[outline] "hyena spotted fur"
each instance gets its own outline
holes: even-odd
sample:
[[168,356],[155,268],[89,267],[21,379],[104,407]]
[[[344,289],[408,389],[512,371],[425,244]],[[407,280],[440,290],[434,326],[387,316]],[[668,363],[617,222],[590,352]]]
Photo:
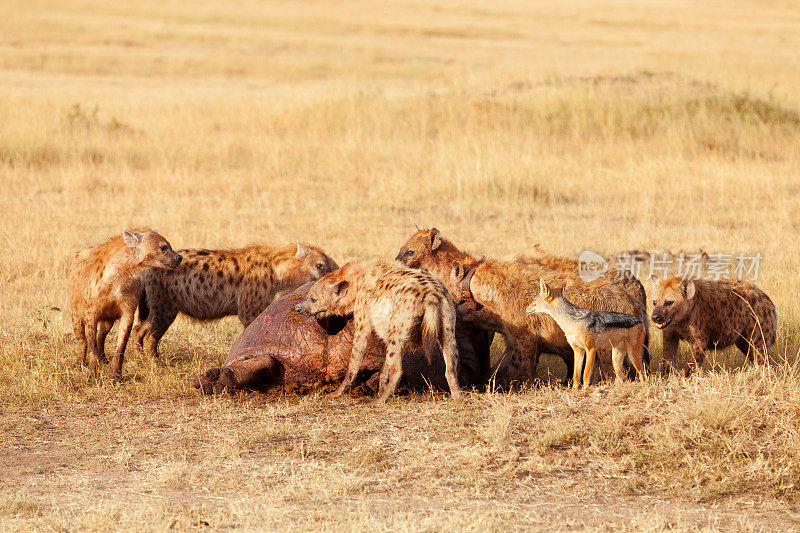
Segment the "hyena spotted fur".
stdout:
[[361,367],[369,339],[373,332],[386,344],[386,358],[380,374],[379,389],[375,403],[384,403],[394,392],[402,376],[401,352],[422,346],[428,358],[433,356],[436,341],[441,344],[445,365],[445,376],[453,399],[461,397],[458,379],[458,354],[455,335],[456,313],[451,297],[442,283],[430,273],[408,268],[395,261],[379,259],[356,263],[349,263],[337,271],[325,276],[314,285],[304,300],[294,308],[299,312],[319,318],[353,315],[355,331],[352,353],[344,379],[334,395],[340,396],[353,384]]
[[143,291],[145,274],[152,271],[178,268],[183,257],[173,250],[169,242],[155,231],[125,228],[122,233],[99,245],[89,246],[77,251],[69,268],[68,277],[70,304],[74,331],[79,344],[78,364],[88,364],[90,372],[94,374],[98,369],[98,362],[105,359],[104,345],[108,333],[116,321],[120,321],[117,344],[112,365],[112,371],[115,378],[121,375],[124,354],[140,295]]
[[776,342],[777,318],[775,305],[768,296],[754,285],[743,281],[723,280],[686,280],[679,278],[660,279],[656,276],[650,276],[653,283],[653,322],[662,332],[665,363],[675,366],[680,339],[690,344],[692,358],[685,370],[687,376],[702,365],[706,352],[718,350],[734,345],[750,360],[756,363],[766,363],[768,350]]
[[[540,251],[481,262],[458,248],[435,228],[419,230],[409,238],[399,251],[397,260],[410,267],[428,270],[442,280],[454,296],[460,314],[465,323],[503,334],[507,350],[490,375],[498,386],[508,388],[514,383],[533,382],[540,354],[549,353],[561,357],[567,368],[567,378],[574,375],[574,353],[563,332],[551,317],[526,314],[520,304],[531,299],[538,292],[540,280],[557,287],[564,287],[565,295],[582,307],[598,311],[615,311],[634,315],[646,325],[648,320],[645,292],[639,281],[629,274],[614,272],[591,282],[585,282],[578,275],[577,262]],[[642,356],[646,367],[649,361],[649,353],[645,345]],[[463,302],[465,292],[472,302]]]
[[134,336],[135,341],[152,357],[158,358],[158,343],[179,313],[200,320],[214,320],[235,314],[246,328],[278,295],[290,292],[309,281],[315,281],[339,267],[322,249],[298,242],[285,246],[252,245],[243,248],[214,250],[202,249],[180,250],[184,257],[183,263],[177,270],[152,272],[145,280],[145,289],[139,305],[139,319]]

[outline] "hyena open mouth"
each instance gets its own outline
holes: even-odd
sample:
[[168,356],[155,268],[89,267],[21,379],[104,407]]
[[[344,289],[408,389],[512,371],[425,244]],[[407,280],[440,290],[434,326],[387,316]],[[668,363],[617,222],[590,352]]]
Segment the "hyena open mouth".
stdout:
[[672,319],[673,318],[670,318],[660,323],[655,321],[656,320],[653,321],[654,325],[656,325],[657,328],[662,329],[671,323]]

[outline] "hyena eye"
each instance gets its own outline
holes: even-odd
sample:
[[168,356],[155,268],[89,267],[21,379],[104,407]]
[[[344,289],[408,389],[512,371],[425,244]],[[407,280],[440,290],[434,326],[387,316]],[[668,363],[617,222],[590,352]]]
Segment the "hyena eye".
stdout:
[[673,305],[674,302],[672,301],[667,301],[663,304],[666,306],[670,306]]
[[309,300],[312,303],[316,303],[317,299],[314,297],[310,297]]
[[413,250],[409,250],[405,252],[406,257],[407,256],[412,256],[414,255],[414,251]]
[[160,248],[161,252],[166,253],[168,250],[168,246],[166,245],[162,245]]
[[323,270],[325,267],[325,266],[322,262],[316,264],[316,268],[319,270]]

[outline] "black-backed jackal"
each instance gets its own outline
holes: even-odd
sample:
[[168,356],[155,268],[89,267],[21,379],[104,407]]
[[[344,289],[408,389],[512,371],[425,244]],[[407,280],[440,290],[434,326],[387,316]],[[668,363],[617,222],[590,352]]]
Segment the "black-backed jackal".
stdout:
[[574,353],[575,358],[573,380],[573,388],[578,389],[580,381],[579,371],[583,366],[583,359],[586,358],[583,376],[583,388],[588,388],[594,370],[596,351],[599,347],[610,346],[612,350],[612,361],[617,380],[621,380],[624,375],[623,364],[626,354],[634,366],[640,378],[644,379],[642,352],[646,334],[644,325],[640,319],[632,315],[624,313],[594,311],[576,306],[547,285],[544,281],[540,281],[540,292],[526,309],[526,313],[541,313],[549,315],[563,331]]

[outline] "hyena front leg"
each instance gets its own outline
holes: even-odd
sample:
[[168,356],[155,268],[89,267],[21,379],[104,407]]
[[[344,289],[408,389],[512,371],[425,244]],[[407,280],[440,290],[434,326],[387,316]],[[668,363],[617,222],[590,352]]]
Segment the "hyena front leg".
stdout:
[[353,347],[347,371],[342,383],[332,395],[334,397],[339,397],[354,383],[362,364],[368,346],[369,336],[371,332],[370,328],[363,327],[363,323],[357,321],[356,331],[354,336]]
[[123,311],[119,324],[117,343],[112,364],[112,374],[116,380],[121,377],[121,373],[124,355],[130,333],[133,325],[135,309],[127,309]]
[[670,372],[674,371],[677,367],[677,357],[679,349],[679,336],[664,334],[662,338],[663,350],[663,359],[668,366],[667,367]]
[[688,377],[697,370],[701,370],[705,355],[705,347],[707,343],[703,340],[697,339],[692,343],[691,350],[691,355],[692,359],[687,366],[685,372],[685,376]]
[[380,373],[380,378],[378,396],[373,403],[376,404],[384,404],[394,392],[402,376],[402,347],[405,345],[407,337],[395,332],[390,332],[386,350],[386,358]]

